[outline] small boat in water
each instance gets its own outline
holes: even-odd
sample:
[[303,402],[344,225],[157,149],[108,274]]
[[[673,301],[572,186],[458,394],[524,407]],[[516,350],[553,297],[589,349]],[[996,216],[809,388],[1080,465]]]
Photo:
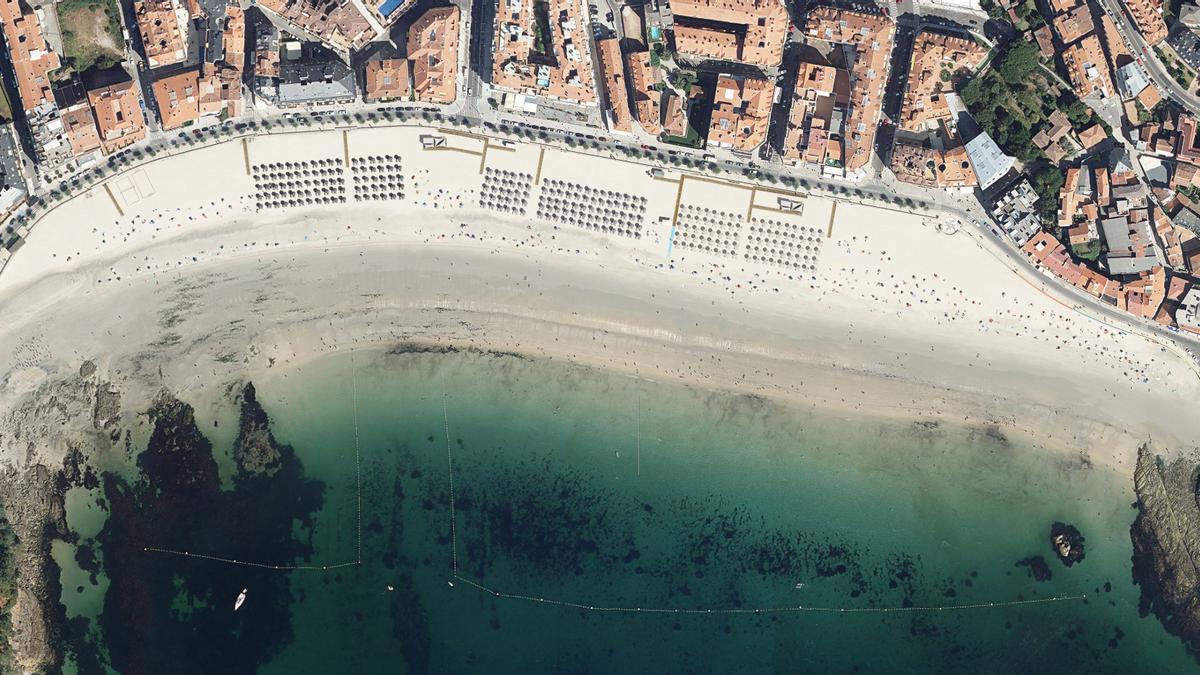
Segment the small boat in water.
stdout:
[[234,607],[234,611],[238,611],[245,601],[248,589],[242,589],[235,601]]

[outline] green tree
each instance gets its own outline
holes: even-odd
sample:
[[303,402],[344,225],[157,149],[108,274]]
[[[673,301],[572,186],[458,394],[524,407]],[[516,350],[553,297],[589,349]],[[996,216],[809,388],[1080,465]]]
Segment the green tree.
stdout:
[[1031,183],[1040,198],[1038,205],[1040,215],[1044,225],[1053,225],[1056,221],[1058,202],[1058,194],[1065,182],[1065,174],[1056,166],[1046,165],[1032,175]]
[[1024,83],[1031,74],[1037,72],[1040,66],[1037,49],[1034,45],[1024,42],[1019,42],[1010,48],[999,65],[998,70],[1002,78],[1010,84],[1017,84]]

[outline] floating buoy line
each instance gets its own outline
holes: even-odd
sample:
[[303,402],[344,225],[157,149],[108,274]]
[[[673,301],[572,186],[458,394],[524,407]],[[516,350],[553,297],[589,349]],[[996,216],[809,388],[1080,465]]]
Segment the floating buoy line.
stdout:
[[356,504],[356,517],[357,541],[356,556],[355,560],[321,565],[314,564],[302,565],[283,565],[241,560],[220,556],[149,546],[143,548],[143,552],[152,553],[217,562],[226,564],[282,571],[295,571],[299,570],[316,571],[327,571],[362,565],[362,496],[360,443],[357,404],[356,370],[353,366],[353,355],[351,355],[352,365],[352,393],[353,431],[355,454]]
[[[878,607],[851,607],[788,605],[746,608],[742,607],[689,608],[679,607],[633,607],[592,603],[507,592],[490,587],[458,573],[457,514],[454,487],[454,463],[449,431],[447,394],[442,392],[443,426],[446,448],[450,519],[451,573],[447,585],[454,590],[456,581],[492,598],[600,613],[627,613],[693,615],[759,615],[809,613],[849,614],[878,613],[923,613],[991,609],[1068,602],[1087,602],[1087,594],[1062,595],[1040,598],[1004,601],[935,605]],[[144,547],[144,552],[198,559],[227,564],[282,571],[327,571],[362,565],[362,526],[361,458],[357,409],[357,388],[355,379],[352,383],[353,397],[357,506],[357,556],[355,560],[322,565],[279,565],[155,547]],[[638,422],[640,442],[640,404]],[[393,591],[393,587],[389,585],[386,590]]]
[[[1069,595],[995,602],[916,606],[872,607],[841,607],[796,605],[749,608],[732,608],[633,607],[613,606],[506,592],[492,588],[460,574],[458,570],[456,512],[454,494],[454,466],[450,441],[446,395],[443,391],[443,410],[447,457],[449,494],[450,500],[451,578],[447,580],[448,586],[455,589],[455,580],[493,598],[600,613],[633,613],[687,615],[751,615],[801,613],[805,612],[851,614],[874,613],[915,613],[972,610],[1067,602],[1085,602],[1087,594]],[[640,476],[640,439],[641,413],[639,396],[637,414],[638,442],[638,473]]]

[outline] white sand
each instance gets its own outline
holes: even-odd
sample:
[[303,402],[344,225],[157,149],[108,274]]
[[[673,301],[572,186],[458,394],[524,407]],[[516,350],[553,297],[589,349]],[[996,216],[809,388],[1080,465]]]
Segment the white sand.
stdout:
[[[331,351],[417,341],[508,350],[611,367],[646,376],[766,395],[817,408],[1001,426],[1008,433],[1130,473],[1136,444],[1150,436],[1162,450],[1196,445],[1200,426],[1186,423],[1200,381],[1194,365],[1160,341],[1103,324],[1055,299],[1054,286],[1021,277],[969,233],[942,235],[928,218],[807,196],[800,216],[755,209],[754,217],[774,218],[822,233],[816,271],[804,273],[677,248],[667,255],[675,201],[744,215],[749,206],[776,208],[778,195],[693,179],[651,178],[640,165],[525,145],[487,151],[486,166],[542,177],[647,197],[648,206],[640,241],[533,219],[541,185],[534,185],[526,217],[480,211],[482,139],[446,135],[448,150],[422,151],[419,137],[435,130],[394,128],[293,134],[230,142],[161,160],[111,181],[67,203],[46,216],[0,275],[0,338],[10,347],[0,362],[0,436],[7,461],[26,458],[26,440],[52,461],[88,422],[65,406],[30,415],[30,404],[89,358],[126,392],[126,411],[137,410],[162,385],[188,394]],[[405,200],[254,212],[254,188],[245,164],[395,153],[403,158]]]

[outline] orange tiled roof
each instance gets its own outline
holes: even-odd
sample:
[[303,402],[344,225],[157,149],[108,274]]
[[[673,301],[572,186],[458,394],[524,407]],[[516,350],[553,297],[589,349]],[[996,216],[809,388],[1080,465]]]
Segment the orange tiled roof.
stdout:
[[732,30],[723,30],[719,28],[707,27],[696,27],[679,24],[673,27],[676,49],[682,54],[722,60],[739,60],[742,53],[742,43],[741,36]]
[[241,71],[231,66],[210,64],[206,63],[201,65],[198,83],[199,97],[197,103],[199,115],[220,114],[223,110],[229,117],[235,117],[241,114]]
[[922,31],[914,41],[910,68],[907,78],[907,87],[904,93],[899,126],[903,129],[915,131],[924,130],[928,125],[952,116],[943,93],[952,91],[951,78],[943,79],[942,74],[947,73],[952,76],[963,71],[972,71],[981,64],[988,54],[988,50],[970,39]]
[[245,23],[244,10],[239,6],[231,1],[226,8],[226,17],[222,40],[224,56],[223,61],[241,71],[245,70]]
[[891,168],[900,181],[927,187],[951,188],[960,187],[970,187],[977,184],[977,179],[972,169],[965,147],[959,145],[942,152],[928,147],[898,142],[894,147],[891,159]]
[[1043,25],[1032,32],[1038,46],[1040,54],[1045,58],[1052,59],[1056,53],[1050,28],[1047,25]]
[[686,137],[688,130],[688,117],[685,98],[672,91],[667,91],[666,96],[665,108],[666,112],[663,129],[666,134],[677,137]]
[[404,99],[408,98],[410,93],[409,72],[409,63],[407,59],[398,58],[367,61],[365,72],[365,85],[364,98],[369,102]]
[[418,100],[444,104],[452,103],[456,97],[456,75],[458,64],[459,30],[459,8],[455,6],[434,7],[426,12],[409,28],[407,49],[413,81],[413,90]]
[[153,82],[153,89],[164,129],[169,130],[178,128],[199,118],[199,72],[193,69]]
[[836,43],[850,43],[858,46],[858,58],[854,65],[854,74],[848,118],[842,135],[846,144],[845,167],[851,171],[859,170],[869,162],[882,110],[883,96],[888,74],[895,30],[895,25],[885,17],[822,6],[810,11],[806,24],[806,32],[810,37]]
[[279,50],[255,50],[254,57],[255,61],[254,72],[255,76],[277,78],[279,77]]
[[73,155],[77,157],[100,148],[100,140],[90,107],[86,102],[81,102],[61,111],[60,116],[66,134],[72,149]]
[[1103,127],[1098,122],[1079,133],[1079,137],[1085,150],[1089,150],[1103,141],[1108,137]]
[[784,157],[816,164],[824,164],[827,153],[828,133],[835,108],[847,106],[849,101],[849,72],[833,66],[800,61],[797,68],[783,150]]
[[1174,267],[1182,267],[1186,264],[1181,243],[1181,230],[1173,225],[1171,220],[1161,208],[1153,207],[1153,222],[1155,233],[1167,260],[1168,264]]
[[1178,140],[1175,150],[1176,157],[1180,160],[1200,166],[1200,138],[1197,138],[1197,118],[1188,112],[1179,115],[1179,129]]
[[54,102],[50,87],[49,73],[61,67],[59,56],[51,50],[46,42],[39,19],[33,10],[18,0],[0,0],[0,14],[20,97],[22,106],[26,112],[32,111],[42,104]]
[[[781,62],[789,24],[789,15],[782,0],[668,0],[676,22],[674,28],[677,49],[680,53],[704,57],[740,61],[766,67],[776,66]],[[731,30],[719,29],[716,24],[727,24]]]
[[1072,260],[1062,243],[1045,231],[1038,233],[1023,247],[1023,251],[1032,259],[1057,276],[1096,297],[1110,299],[1121,309],[1145,318],[1151,318],[1156,315],[1167,295],[1165,270],[1160,266],[1140,274],[1137,280],[1123,284]]
[[661,109],[662,93],[654,87],[661,81],[661,71],[651,66],[648,51],[628,54],[628,69],[633,95],[633,105],[639,125],[649,134],[658,135],[661,131],[662,107]]
[[1094,29],[1090,8],[1086,3],[1055,17],[1053,22],[1054,28],[1060,39],[1065,44],[1070,44],[1091,33]]
[[137,0],[133,5],[134,14],[138,29],[141,36],[149,66],[153,68],[182,62],[187,56],[187,37],[188,17],[186,9],[173,0]]
[[222,38],[224,53],[219,63],[205,63],[201,65],[199,80],[199,94],[198,107],[200,115],[219,114],[224,113],[230,117],[240,116],[242,110],[241,87],[243,70],[245,59],[244,49],[245,31],[244,12],[238,5],[230,3],[226,8],[225,27]]
[[1149,111],[1156,107],[1163,99],[1156,85],[1152,82],[1137,95],[1137,100]]
[[614,130],[628,132],[632,130],[626,78],[619,42],[615,37],[596,41],[601,74],[608,108]]
[[1109,206],[1111,199],[1110,182],[1108,169],[1105,167],[1097,167],[1093,170],[1095,185],[1096,203],[1101,206]]
[[1151,45],[1158,43],[1167,37],[1168,30],[1157,4],[1151,0],[1125,0],[1126,7],[1146,42]]
[[1117,62],[1125,62],[1134,58],[1125,43],[1122,34],[1111,17],[1106,13],[1101,13],[1101,31],[1104,36],[1104,41],[1111,59],[1110,64],[1115,68]]
[[1096,35],[1092,34],[1066,48],[1062,55],[1068,71],[1069,77],[1076,94],[1082,98],[1097,92],[1108,97],[1112,92],[1112,81],[1105,54]]
[[493,85],[499,88],[591,105],[597,101],[590,50],[590,21],[584,9],[586,5],[568,0],[548,0],[547,12],[550,18],[550,29],[545,48],[551,55],[547,58],[538,58],[535,41],[537,30],[533,0],[499,0],[493,43]]
[[1079,174],[1083,168],[1079,167],[1068,167],[1065,173],[1064,183],[1059,192],[1059,203],[1057,223],[1059,227],[1070,227],[1074,222],[1075,217],[1082,209],[1083,205],[1091,198],[1077,191]]
[[304,30],[317,36],[337,49],[344,51],[360,49],[375,37],[376,32],[352,0],[258,0],[258,4]]
[[95,116],[103,152],[108,155],[143,139],[147,134],[144,117],[140,109],[138,93],[131,80],[88,91],[88,97]]
[[769,81],[740,76],[720,75],[717,82],[712,109],[708,142],[719,147],[727,147],[746,152],[752,151],[765,141],[768,128],[772,102],[773,85]]

